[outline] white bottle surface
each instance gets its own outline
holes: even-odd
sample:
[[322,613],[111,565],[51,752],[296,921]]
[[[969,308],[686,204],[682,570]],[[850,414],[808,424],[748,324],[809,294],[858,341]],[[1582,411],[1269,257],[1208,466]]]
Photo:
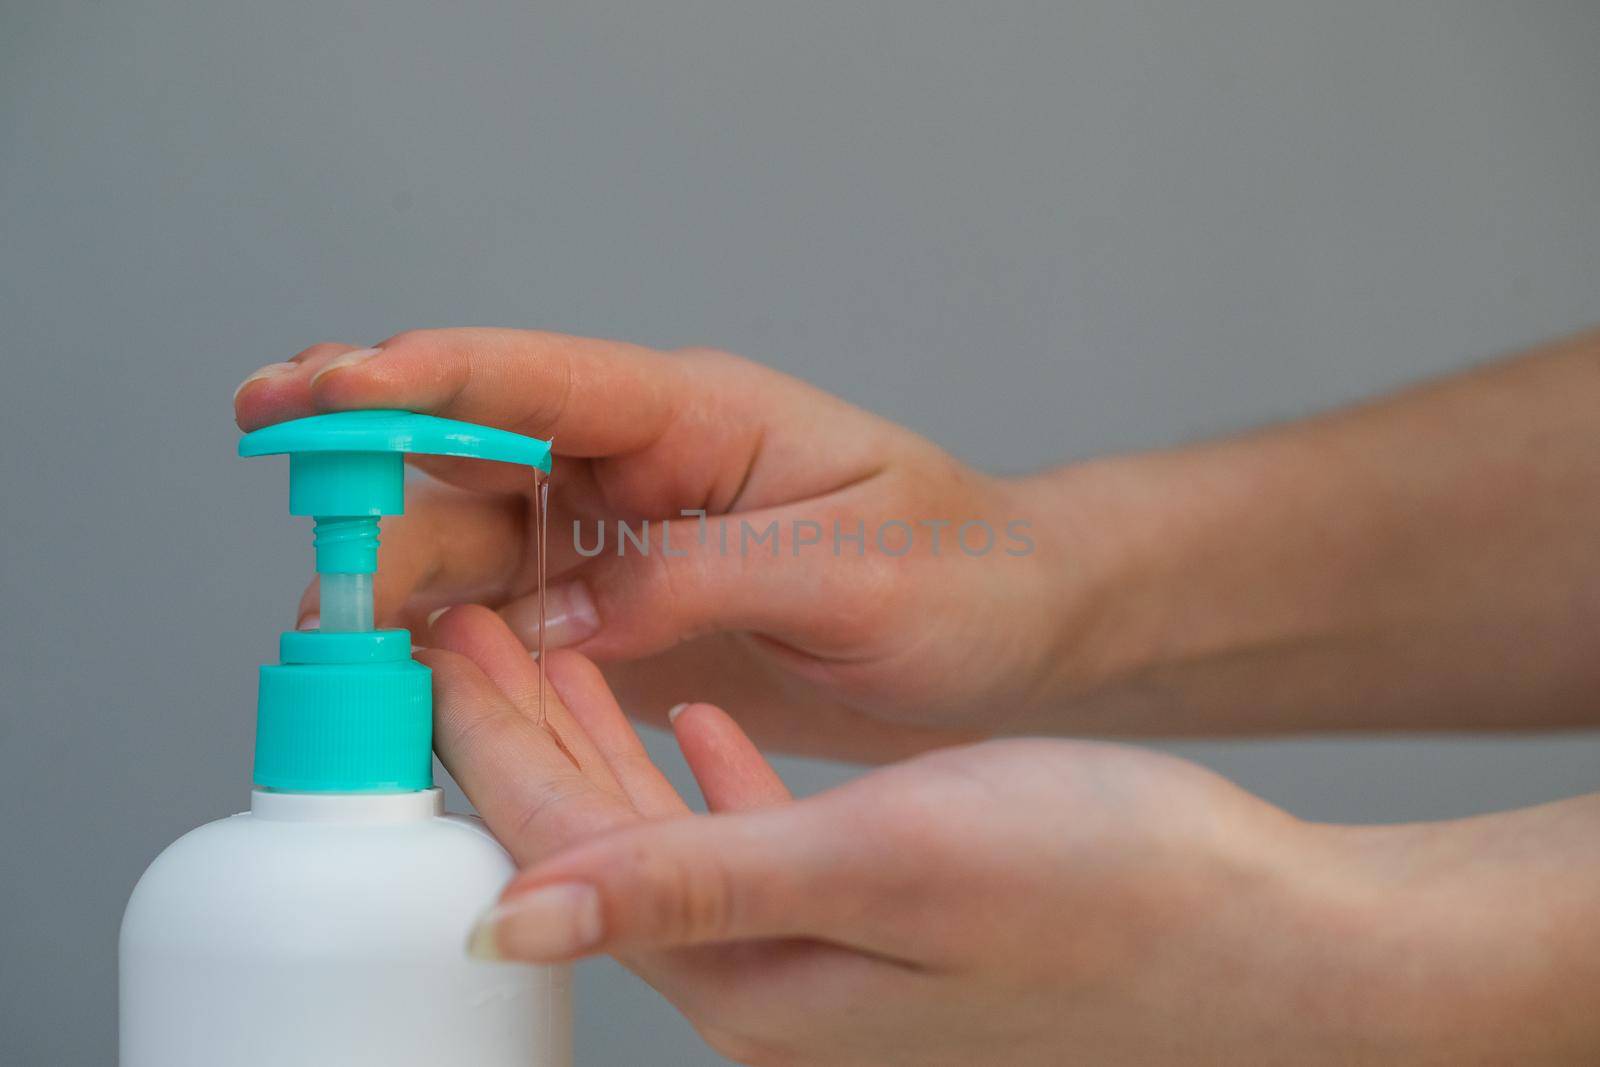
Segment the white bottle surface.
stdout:
[[199,827],[167,848],[142,876],[127,905],[120,938],[120,1038],[122,1067],[568,1067],[572,1059],[569,969],[476,961],[463,952],[471,924],[495,899],[515,869],[508,856],[475,819],[443,815],[441,793],[434,789],[397,795],[253,793],[251,811]]

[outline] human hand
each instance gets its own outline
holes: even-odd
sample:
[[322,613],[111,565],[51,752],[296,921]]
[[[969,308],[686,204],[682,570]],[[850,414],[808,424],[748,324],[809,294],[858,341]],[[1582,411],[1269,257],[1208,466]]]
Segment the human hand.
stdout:
[[[319,344],[248,379],[234,399],[243,429],[324,411],[386,407],[426,412],[553,438],[558,457],[551,495],[547,646],[569,646],[601,662],[626,707],[654,714],[693,696],[733,706],[758,740],[788,749],[857,759],[886,759],[1005,727],[1004,718],[1039,701],[1046,676],[1060,674],[1078,648],[1074,632],[1089,604],[1087,550],[1063,564],[1055,530],[1017,485],[978,473],[916,435],[768,368],[716,352],[661,353],[630,345],[517,330],[462,329],[401,333],[373,351]],[[406,516],[386,521],[376,585],[378,618],[420,629],[431,609],[466,601],[492,604],[530,648],[536,639],[530,483],[525,474],[494,465],[419,455],[413,462],[443,483],[413,490]],[[619,553],[615,521],[650,522],[651,551]],[[982,555],[968,555],[956,541],[962,522],[984,522],[995,540]],[[588,559],[575,549],[574,522],[590,548],[599,523],[609,537],[603,553]],[[673,556],[662,553],[663,520],[671,521]],[[776,522],[777,540],[745,544]],[[314,585],[302,601],[303,616],[317,611]],[[966,531],[973,550],[985,541],[982,527]],[[865,529],[861,553],[848,536]],[[706,511],[704,526],[681,512]],[[896,555],[909,530],[914,547]],[[845,535],[835,555],[834,525]]]
[[[1124,749],[1046,742],[1001,742],[943,752],[882,770],[842,789],[791,805],[775,799],[754,812],[642,824],[575,845],[515,878],[479,939],[497,957],[548,963],[594,952],[612,951],[655,985],[723,1056],[748,1064],[862,1065],[1316,1063],[1305,1049],[1338,1033],[1304,1017],[1304,1004],[1317,1002],[1317,966],[1300,969],[1331,944],[1308,945],[1315,901],[1295,899],[1272,851],[1293,836],[1292,822],[1194,767]],[[725,719],[710,705],[692,705],[676,718],[680,733]]]
[[[243,427],[327,410],[384,405],[436,412],[556,437],[553,639],[600,659],[631,711],[652,713],[689,698],[732,707],[760,739],[795,751],[884,760],[968,736],[1000,732],[1162,736],[1336,729],[1569,727],[1594,723],[1600,666],[1587,638],[1600,616],[1600,575],[1592,545],[1599,527],[1593,387],[1600,331],[1340,412],[1183,448],[1094,459],[1025,479],[992,479],[972,471],[922,439],[771,370],[711,352],[666,355],[627,345],[515,331],[449,330],[399,335],[366,360],[341,345],[319,345],[242,386],[235,405]],[[483,599],[531,640],[527,481],[492,465],[421,459],[419,465],[454,484],[413,492],[413,513],[387,525],[378,609],[417,630],[431,607]],[[916,527],[916,548],[898,559],[869,540],[861,557],[810,546],[794,557],[794,521],[816,521],[831,549],[832,524],[975,519],[1030,521],[1031,555],[963,556],[944,527],[944,553],[933,555],[930,528]],[[615,520],[652,520],[651,542],[659,547],[662,520],[704,506],[709,546],[776,521],[784,537],[777,557],[708,551],[687,519],[671,531],[682,557],[615,555]],[[564,534],[575,518],[614,532],[603,556],[583,559]]]
[[500,621],[484,608],[446,611],[420,656],[436,670],[438,750],[448,767],[523,868],[474,938],[477,952],[542,962],[610,951],[657,988],[723,1053],[750,1064],[892,1064],[1589,1063],[1600,1039],[1591,1007],[1600,939],[1592,908],[1600,858],[1593,829],[1600,796],[1452,823],[1360,828],[1303,824],[1188,762],[1118,746],[1021,740],[941,750],[797,803],[727,715],[696,703],[675,715],[674,732],[714,814],[694,818],[650,762],[594,667],[570,651],[550,656],[549,733],[533,723],[538,671]]

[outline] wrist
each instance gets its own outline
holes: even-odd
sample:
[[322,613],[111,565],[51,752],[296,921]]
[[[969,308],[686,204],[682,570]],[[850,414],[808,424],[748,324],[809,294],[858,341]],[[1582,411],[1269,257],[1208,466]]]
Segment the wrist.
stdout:
[[1007,725],[1009,732],[1054,732],[1060,725],[1061,709],[1085,698],[1132,668],[1137,657],[1121,621],[1118,597],[1129,584],[1125,577],[1132,562],[1124,544],[1109,533],[1104,498],[1109,485],[1097,466],[1083,465],[1022,477],[994,479],[994,485],[1007,525],[1027,538],[1027,552],[1008,560],[1009,624],[1016,646],[1033,649],[1021,684],[995,685],[994,692],[1008,694],[1015,719]]
[[1204,594],[1196,581],[1211,544],[1229,537],[1223,528],[1228,510],[1217,493],[1192,485],[1194,479],[1220,483],[1222,471],[1188,470],[1197,460],[1181,452],[1098,459],[1007,482],[1016,513],[1028,515],[1038,533],[1030,592],[1048,609],[1047,650],[1025,728],[1109,735],[1188,731],[1161,720],[1183,695],[1170,690],[1167,671],[1227,644],[1249,641],[1228,615],[1230,599]]
[[1254,729],[1314,726],[1324,711],[1348,727],[1351,708],[1374,696],[1353,688],[1343,656],[1384,607],[1386,531],[1373,528],[1373,509],[1348,470],[1290,429],[1188,448],[1090,461],[1030,480],[1053,514],[1054,554],[1063,562],[1049,593],[1065,605],[1051,693],[1056,729],[1125,735],[1226,733]]

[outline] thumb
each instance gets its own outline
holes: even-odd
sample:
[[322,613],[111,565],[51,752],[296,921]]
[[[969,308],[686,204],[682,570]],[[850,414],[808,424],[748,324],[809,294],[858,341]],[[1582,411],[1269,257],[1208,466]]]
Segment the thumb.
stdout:
[[[595,659],[636,658],[662,652],[686,640],[721,630],[747,630],[779,635],[785,643],[816,655],[857,648],[876,631],[870,590],[882,591],[893,576],[886,567],[895,561],[868,551],[857,552],[854,540],[835,552],[832,515],[804,515],[793,507],[709,518],[602,523],[595,528],[572,531],[580,554],[593,557],[547,590],[546,647],[572,647]],[[529,648],[537,646],[539,606],[536,592],[505,604],[499,613]]]
[[687,817],[624,829],[570,849],[518,875],[473,932],[471,952],[488,958],[550,963],[599,952],[620,953],[722,942],[801,936],[888,954],[863,919],[871,899],[880,899],[885,849],[863,843],[863,827],[839,823],[815,800],[784,807],[740,814]]

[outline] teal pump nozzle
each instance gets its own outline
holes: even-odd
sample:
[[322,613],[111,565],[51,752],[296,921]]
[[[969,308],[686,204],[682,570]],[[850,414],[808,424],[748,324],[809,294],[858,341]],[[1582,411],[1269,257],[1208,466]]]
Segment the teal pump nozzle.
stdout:
[[525,465],[547,474],[551,468],[551,443],[502,430],[405,411],[367,410],[310,416],[247,433],[238,446],[239,456],[290,455],[290,514],[312,516],[321,599],[321,630],[284,633],[280,640],[280,664],[261,667],[254,782],[262,788],[310,792],[362,792],[422,790],[431,786],[431,672],[411,658],[408,630],[374,630],[372,576],[377,568],[379,518],[404,513],[404,453],[466,457]]

